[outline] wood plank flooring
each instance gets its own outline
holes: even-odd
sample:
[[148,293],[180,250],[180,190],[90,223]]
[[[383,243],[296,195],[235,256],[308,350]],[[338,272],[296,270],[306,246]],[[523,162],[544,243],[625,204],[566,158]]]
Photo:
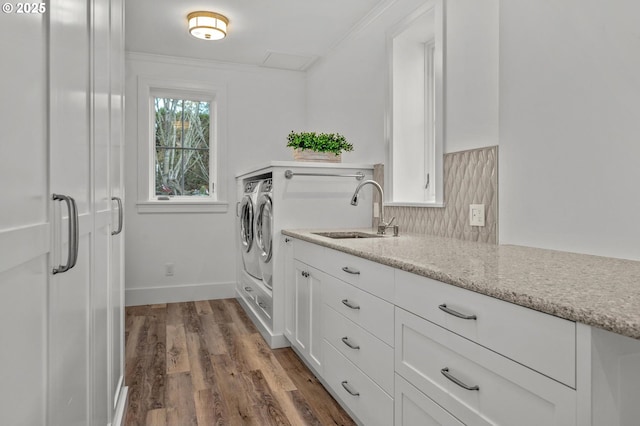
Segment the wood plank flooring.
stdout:
[[125,422],[127,426],[148,425],[152,426],[267,425],[354,425],[353,420],[326,391],[311,372],[290,348],[271,350],[235,299],[205,301],[126,307],[125,381],[129,389],[129,402]]

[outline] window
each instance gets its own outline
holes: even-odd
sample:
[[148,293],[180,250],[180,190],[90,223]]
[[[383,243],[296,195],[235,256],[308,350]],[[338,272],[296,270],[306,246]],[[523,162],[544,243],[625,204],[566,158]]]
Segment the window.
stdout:
[[179,196],[209,196],[215,186],[215,182],[210,182],[209,178],[211,169],[210,158],[210,103],[205,101],[178,99],[163,97],[154,97],[155,133],[155,178],[154,187],[156,197]]
[[387,176],[391,195],[389,204],[442,206],[442,185],[443,107],[443,34],[442,0],[434,0],[427,3],[405,19],[388,34],[390,83],[388,114],[389,123],[387,136],[390,143],[390,172]]
[[170,82],[139,77],[138,82],[138,209],[139,213],[226,212],[228,207],[226,200],[226,166],[225,95],[225,89],[192,82]]

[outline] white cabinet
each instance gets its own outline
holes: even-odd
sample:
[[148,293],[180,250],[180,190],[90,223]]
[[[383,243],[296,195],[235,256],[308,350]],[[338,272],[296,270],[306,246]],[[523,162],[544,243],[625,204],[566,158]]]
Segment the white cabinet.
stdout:
[[[292,263],[286,266],[285,295],[286,304],[285,311],[285,335],[292,345],[314,370],[318,374],[322,374],[321,325],[322,289],[327,277],[323,272],[294,258]],[[321,248],[301,241],[286,241],[285,244],[294,243],[293,250],[293,257],[296,257],[296,253],[307,248],[321,252]]]
[[396,347],[395,364],[396,372],[465,424],[477,424],[477,419],[482,418],[489,424],[497,424],[530,426],[547,425],[567,426],[576,424],[576,391],[499,354],[483,347],[402,309],[396,307]]
[[396,305],[462,336],[574,388],[576,384],[576,323],[566,320],[430,279],[399,270],[396,273],[395,300]]
[[[112,235],[120,223],[111,196],[122,197],[122,86],[124,66],[123,23],[123,2],[115,0],[56,0],[46,3],[46,13],[4,21],[0,33],[5,40],[19,40],[20,48],[5,43],[0,49],[5,64],[0,89],[11,111],[2,110],[3,153],[0,157],[0,173],[4,181],[12,182],[2,199],[10,208],[0,210],[0,333],[11,348],[0,356],[0,375],[5,386],[0,393],[0,409],[3,424],[23,425],[119,424],[126,393],[122,391],[123,363],[123,329],[122,234]],[[69,228],[76,214],[69,214],[66,203],[52,200],[53,193],[72,197],[77,203],[78,232],[77,263],[66,272],[53,274],[52,269],[68,262],[75,238],[69,239]]]

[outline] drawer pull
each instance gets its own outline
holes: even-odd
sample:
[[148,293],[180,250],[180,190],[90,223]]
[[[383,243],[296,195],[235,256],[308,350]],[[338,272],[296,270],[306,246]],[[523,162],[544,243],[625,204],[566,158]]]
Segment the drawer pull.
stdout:
[[446,304],[442,304],[438,306],[441,310],[451,315],[467,320],[476,320],[478,316],[474,315],[466,315],[451,309],[446,306]]
[[261,308],[266,310],[267,308],[267,306],[262,302],[258,302],[258,306]]
[[342,270],[347,273],[356,275],[360,275],[360,271],[356,269],[354,269],[348,266],[344,266],[346,267],[342,267]]
[[348,382],[346,381],[342,381],[341,384],[342,386],[350,395],[355,396],[360,396],[360,393],[358,392],[353,391],[347,386]]
[[359,310],[360,308],[360,306],[352,304],[348,299],[343,299],[342,302],[344,305],[351,309],[355,310]]
[[251,292],[254,290],[251,287],[245,286],[244,289],[247,292]]
[[479,386],[469,386],[464,383],[449,373],[449,371],[448,367],[444,367],[446,368],[441,369],[441,373],[448,379],[453,382],[457,385],[467,390],[472,391],[477,391],[479,390]]
[[346,336],[341,339],[344,344],[350,348],[355,350],[359,350],[360,348],[360,346],[351,344],[347,336]]
[[308,277],[310,276],[309,272],[303,271],[302,270],[301,275],[304,277]]

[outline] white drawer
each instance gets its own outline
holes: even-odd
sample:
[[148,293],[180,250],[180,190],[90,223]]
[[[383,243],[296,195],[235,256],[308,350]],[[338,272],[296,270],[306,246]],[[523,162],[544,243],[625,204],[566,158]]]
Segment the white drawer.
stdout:
[[325,251],[329,251],[320,245],[319,245],[296,239],[293,240],[294,245],[293,249],[294,253],[293,257],[302,262],[319,269],[324,270],[325,262]]
[[361,290],[334,277],[326,276],[322,295],[324,303],[362,327],[392,347],[394,343],[393,335],[394,307],[392,304]]
[[[574,388],[576,384],[576,330],[574,322],[566,320],[467,290],[403,271],[396,271],[395,304],[471,340]],[[441,305],[463,315],[476,317],[476,319],[464,319],[442,310]]]
[[330,343],[340,352],[372,379],[389,394],[393,396],[394,356],[394,349],[325,304],[323,311],[323,338]]
[[356,416],[359,423],[369,426],[388,426],[393,424],[393,399],[381,388],[334,348],[325,340],[323,344],[323,354],[325,363],[324,378],[330,387],[338,397]]
[[[394,400],[395,408],[395,419],[394,426],[463,426],[465,425],[396,373],[395,378],[395,396]],[[483,423],[474,423],[474,426],[479,425]]]
[[[567,426],[576,424],[576,392],[572,389],[430,322],[396,307],[396,332],[395,365],[396,371],[420,390],[464,423],[477,424],[477,418],[483,418],[490,424],[529,426]],[[477,386],[477,390],[463,388]],[[447,378],[445,373],[452,377]]]
[[330,249],[328,249],[325,254],[326,262],[325,272],[368,292],[388,301],[392,301],[394,294],[394,272],[393,268],[342,252]]

